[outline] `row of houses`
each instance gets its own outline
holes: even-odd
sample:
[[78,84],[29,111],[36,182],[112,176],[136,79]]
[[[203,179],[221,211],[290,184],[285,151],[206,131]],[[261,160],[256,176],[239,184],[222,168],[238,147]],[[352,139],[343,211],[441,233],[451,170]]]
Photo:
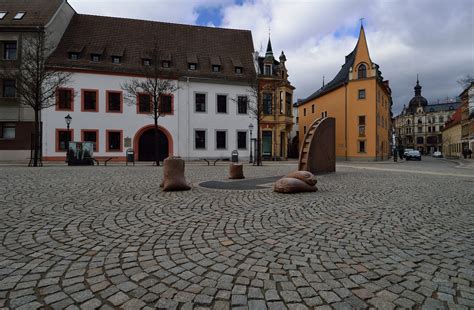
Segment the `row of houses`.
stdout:
[[[161,78],[171,81],[174,91],[161,97],[162,115],[159,119],[160,159],[173,155],[191,159],[221,157],[229,157],[231,150],[238,150],[241,157],[248,158],[255,142],[257,122],[249,103],[261,97],[263,116],[261,122],[262,155],[269,159],[287,159],[288,143],[293,124],[293,87],[289,81],[284,52],[276,59],[269,39],[266,54],[261,56],[255,52],[251,31],[196,26],[129,19],[78,14],[66,0],[31,0],[23,1],[8,0],[0,2],[0,63],[15,71],[24,63],[28,39],[43,34],[48,47],[47,66],[51,71],[70,73],[67,84],[57,89],[53,107],[41,110],[42,160],[64,160],[68,141],[89,141],[95,143],[95,157],[124,160],[127,150],[133,149],[137,160],[151,160],[154,155],[153,123],[149,96],[141,93],[133,98],[123,89],[127,83],[146,80],[144,73],[148,67],[159,70]],[[0,160],[25,159],[30,157],[35,116],[31,108],[21,103],[15,91],[15,80],[0,78]],[[65,123],[66,116],[71,118],[70,126]]]
[[466,150],[474,151],[474,82],[470,82],[470,85],[467,86],[460,95],[460,104],[456,111],[451,115],[445,124],[442,134],[442,139],[444,155],[449,158],[461,158],[468,154]]
[[443,100],[430,104],[421,93],[422,87],[418,79],[414,88],[415,95],[394,120],[397,141],[397,145],[404,148],[415,149],[424,154],[432,154],[438,151],[443,153],[445,157],[457,158],[461,157],[464,149],[474,149],[474,128],[472,123],[474,102],[474,89],[472,81],[463,91],[460,95],[455,98]]

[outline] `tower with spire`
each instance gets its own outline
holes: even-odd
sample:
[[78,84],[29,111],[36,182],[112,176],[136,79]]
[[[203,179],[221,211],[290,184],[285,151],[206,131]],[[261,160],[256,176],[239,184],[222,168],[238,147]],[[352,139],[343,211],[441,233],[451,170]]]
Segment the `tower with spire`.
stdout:
[[406,112],[411,114],[415,114],[419,108],[423,108],[427,106],[428,102],[426,98],[421,95],[421,93],[422,87],[419,82],[419,77],[417,73],[417,78],[415,88],[414,86],[414,91],[415,95],[410,101],[407,109]]
[[294,88],[288,80],[288,75],[286,65],[287,58],[283,50],[277,60],[274,55],[271,39],[269,35],[265,54],[257,58],[258,73],[258,87],[262,116],[260,125],[261,131],[261,144],[262,154],[264,159],[277,160],[288,158],[288,142],[293,124],[293,94]]

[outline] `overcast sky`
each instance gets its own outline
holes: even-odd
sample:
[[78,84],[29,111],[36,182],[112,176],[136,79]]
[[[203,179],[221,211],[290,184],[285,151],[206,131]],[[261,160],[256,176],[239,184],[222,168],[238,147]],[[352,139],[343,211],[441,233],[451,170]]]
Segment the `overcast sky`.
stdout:
[[322,86],[323,75],[327,82],[333,78],[344,62],[344,57],[352,51],[356,43],[360,25],[359,19],[363,17],[371,59],[379,65],[384,78],[390,81],[394,104],[393,111],[396,116],[414,94],[413,88],[419,73],[422,94],[431,102],[457,96],[463,90],[456,81],[469,74],[474,76],[474,1],[468,0],[189,0],[68,0],[78,13],[123,17],[228,28],[247,29],[252,31],[255,48],[264,52],[270,28],[273,50],[277,58],[283,49],[287,57],[287,66],[292,84],[296,87],[295,98],[305,98]]

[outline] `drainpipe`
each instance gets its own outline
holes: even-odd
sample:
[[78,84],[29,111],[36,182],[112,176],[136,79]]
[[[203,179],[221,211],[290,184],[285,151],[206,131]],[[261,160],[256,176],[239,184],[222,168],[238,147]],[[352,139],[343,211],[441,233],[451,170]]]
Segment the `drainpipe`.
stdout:
[[[376,157],[375,161],[378,161],[379,148],[379,144],[380,142],[378,138],[378,132],[379,122],[380,120],[378,116],[378,108],[379,102],[377,101],[377,97],[378,89],[377,80],[375,80],[376,92],[375,94],[376,98],[376,146],[375,151]],[[381,153],[381,159],[383,159],[383,153]],[[380,100],[382,99],[380,98],[379,98]]]
[[188,133],[187,142],[187,158],[189,161],[190,155],[190,135],[191,137],[190,128],[190,115],[191,111],[190,104],[190,78],[188,77],[186,77],[187,91],[187,112],[188,110],[187,117],[187,129]]
[[345,159],[347,162],[348,158],[348,147],[347,142],[348,144],[347,133],[347,83],[344,85],[345,89]]
[[[179,149],[180,141],[180,114],[178,108],[179,110],[179,104],[174,104],[174,106],[173,106],[175,111],[177,119],[177,130],[176,137],[177,135],[176,141],[176,145],[177,146],[173,148],[173,152],[178,156],[180,156],[181,153]],[[176,96],[174,99],[174,102],[179,102],[179,80],[176,80],[177,85]],[[173,154],[172,154],[173,156],[175,155]],[[176,148],[176,152],[175,149],[175,148]]]

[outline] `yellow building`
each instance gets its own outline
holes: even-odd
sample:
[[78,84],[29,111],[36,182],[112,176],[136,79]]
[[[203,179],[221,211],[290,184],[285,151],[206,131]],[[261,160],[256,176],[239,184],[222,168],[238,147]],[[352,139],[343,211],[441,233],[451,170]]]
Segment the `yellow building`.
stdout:
[[447,158],[461,158],[462,156],[463,145],[462,142],[462,105],[455,112],[448,120],[445,125],[442,131],[443,155]]
[[261,130],[261,154],[263,159],[270,160],[283,160],[287,159],[290,134],[293,126],[293,94],[294,88],[288,80],[288,73],[285,65],[286,57],[282,51],[278,62],[274,57],[270,38],[268,41],[265,57],[258,57],[258,61],[259,73],[258,78],[259,82],[258,88],[261,102],[262,116],[260,124]]
[[306,131],[316,119],[323,117],[334,117],[336,121],[336,158],[342,160],[384,160],[390,156],[391,108],[392,103],[391,92],[388,81],[384,81],[378,66],[370,58],[364,30],[361,26],[358,42],[355,48],[345,59],[345,63],[334,79],[301,102],[298,108],[299,124],[299,142],[303,142]]

